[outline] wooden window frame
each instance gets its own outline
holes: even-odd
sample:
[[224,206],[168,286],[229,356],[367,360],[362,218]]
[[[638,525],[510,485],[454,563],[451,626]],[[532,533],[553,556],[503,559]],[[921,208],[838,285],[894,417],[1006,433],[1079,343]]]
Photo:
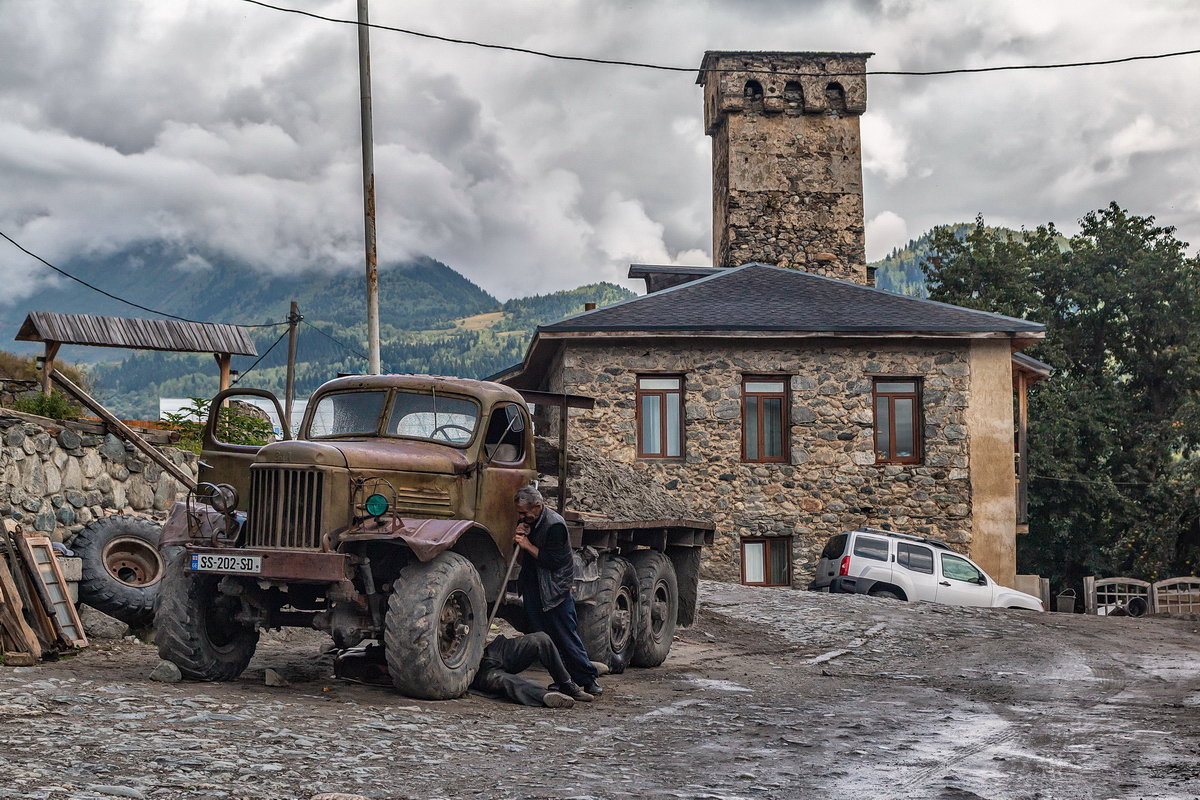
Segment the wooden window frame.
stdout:
[[[635,375],[635,406],[636,446],[638,459],[669,460],[682,460],[686,451],[685,426],[685,398],[684,391],[685,383],[684,376],[680,374],[660,374],[649,373]],[[643,432],[642,417],[643,397],[657,397],[659,412],[661,416],[660,453],[647,453],[643,451]],[[668,449],[666,395],[677,392],[679,396],[679,454],[667,455]],[[663,380],[678,380],[678,390],[660,389],[642,389],[641,384],[642,379]]]
[[[793,575],[793,562],[792,553],[794,541],[793,536],[762,536],[744,537],[740,540],[739,549],[741,572],[741,581],[743,585],[752,586],[777,587],[787,587],[792,585]],[[746,567],[745,544],[764,543],[763,575],[765,580],[761,582],[748,582],[746,578]],[[786,541],[787,562],[786,583],[770,583],[771,570],[771,543],[776,541]]]
[[[875,454],[875,464],[923,464],[924,436],[922,396],[922,381],[919,377],[905,376],[874,376],[872,386],[872,449]],[[913,400],[913,452],[911,456],[899,457],[894,455],[896,438],[895,433],[895,402],[896,398]],[[880,458],[878,443],[879,422],[878,417],[878,401],[880,397],[888,398],[889,411],[888,420],[889,428],[888,432],[889,456]],[[896,382],[913,382],[914,392],[880,392],[878,388],[880,383],[893,383]]]
[[[742,428],[741,432],[742,448],[742,461],[748,463],[789,463],[790,427],[790,375],[742,375]],[[764,405],[762,401],[767,398],[777,398],[781,399],[780,420],[780,427],[782,438],[780,455],[776,457],[763,457],[764,448],[763,429]],[[757,446],[759,457],[753,458],[748,457],[747,424],[747,411],[752,398],[756,402],[759,422],[758,427]],[[781,382],[784,388],[779,392],[747,392],[746,385],[752,382]]]

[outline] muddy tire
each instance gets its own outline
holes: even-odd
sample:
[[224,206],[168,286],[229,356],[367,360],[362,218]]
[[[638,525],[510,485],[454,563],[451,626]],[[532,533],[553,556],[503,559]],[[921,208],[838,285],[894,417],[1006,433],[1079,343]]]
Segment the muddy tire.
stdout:
[[883,599],[900,601],[899,595],[890,590],[882,589],[870,591],[869,596]]
[[488,612],[483,587],[477,571],[470,561],[457,553],[444,552],[431,561],[411,563],[402,569],[389,601],[385,623],[386,658],[394,686],[401,693],[414,698],[432,700],[452,699],[465,694],[477,671],[485,643]]
[[591,660],[607,664],[613,673],[622,673],[628,665],[634,648],[636,627],[638,623],[638,607],[639,587],[636,571],[628,560],[620,556],[602,555],[593,603],[581,604],[577,609],[579,635]]
[[151,520],[130,515],[119,515],[99,519],[86,526],[73,542],[72,549],[82,561],[82,576],[79,586],[79,601],[134,627],[145,626],[153,621],[155,600],[164,574],[164,562],[159,552],[160,526]]
[[185,678],[204,681],[231,681],[244,671],[253,656],[259,637],[258,630],[233,622],[233,616],[240,608],[240,601],[217,591],[222,576],[187,571],[186,556],[181,549],[171,559],[163,578],[155,613],[155,637],[160,657],[175,664]]
[[651,550],[640,550],[631,554],[630,560],[635,570],[639,586],[638,605],[638,619],[630,665],[642,667],[656,667],[664,662],[670,651],[678,613],[679,599],[678,585],[673,564],[664,554]]

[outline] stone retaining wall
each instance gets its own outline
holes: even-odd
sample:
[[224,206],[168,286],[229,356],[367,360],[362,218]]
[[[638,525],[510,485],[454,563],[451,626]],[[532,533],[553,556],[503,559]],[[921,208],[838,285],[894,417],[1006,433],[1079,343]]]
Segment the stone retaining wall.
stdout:
[[[46,533],[52,540],[69,543],[77,531],[96,518],[115,513],[165,513],[173,502],[184,497],[187,490],[155,463],[112,434],[102,436],[79,433],[69,428],[50,428],[20,419],[0,417],[0,515],[16,519],[27,529]],[[175,463],[195,475],[197,457],[189,452],[166,447],[160,450]]]

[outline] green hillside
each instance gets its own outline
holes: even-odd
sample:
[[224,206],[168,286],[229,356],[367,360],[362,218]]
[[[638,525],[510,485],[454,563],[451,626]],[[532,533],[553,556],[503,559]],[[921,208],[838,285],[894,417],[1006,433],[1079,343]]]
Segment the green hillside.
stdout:
[[[358,373],[366,370],[365,302],[362,273],[263,275],[245,264],[210,253],[163,243],[150,243],[100,257],[74,259],[63,267],[86,281],[155,309],[193,319],[254,325],[285,320],[290,300],[296,300],[304,320],[298,329],[297,392],[300,397],[339,373]],[[520,360],[534,327],[583,310],[587,301],[605,305],[635,296],[632,292],[607,282],[502,303],[448,266],[428,257],[405,263],[380,265],[381,362],[384,370],[484,377]],[[88,370],[98,395],[117,414],[129,418],[155,418],[160,397],[209,397],[217,391],[217,371],[212,355],[138,352],[122,359],[123,351],[67,347],[62,356],[91,363]],[[150,316],[72,282],[62,281],[18,305],[0,308],[0,320],[10,340],[30,309],[121,316]],[[235,357],[232,368],[244,374],[240,384],[283,392],[286,368],[286,325],[249,329],[261,358]],[[12,349],[28,352],[40,346],[16,344]]]

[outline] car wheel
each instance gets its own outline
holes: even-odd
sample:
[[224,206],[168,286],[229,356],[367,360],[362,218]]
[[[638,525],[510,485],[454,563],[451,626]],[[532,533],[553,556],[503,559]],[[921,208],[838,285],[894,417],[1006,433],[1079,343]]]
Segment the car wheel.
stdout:
[[894,591],[883,589],[880,589],[869,592],[869,596],[885,599],[894,600],[900,600],[900,597]]

